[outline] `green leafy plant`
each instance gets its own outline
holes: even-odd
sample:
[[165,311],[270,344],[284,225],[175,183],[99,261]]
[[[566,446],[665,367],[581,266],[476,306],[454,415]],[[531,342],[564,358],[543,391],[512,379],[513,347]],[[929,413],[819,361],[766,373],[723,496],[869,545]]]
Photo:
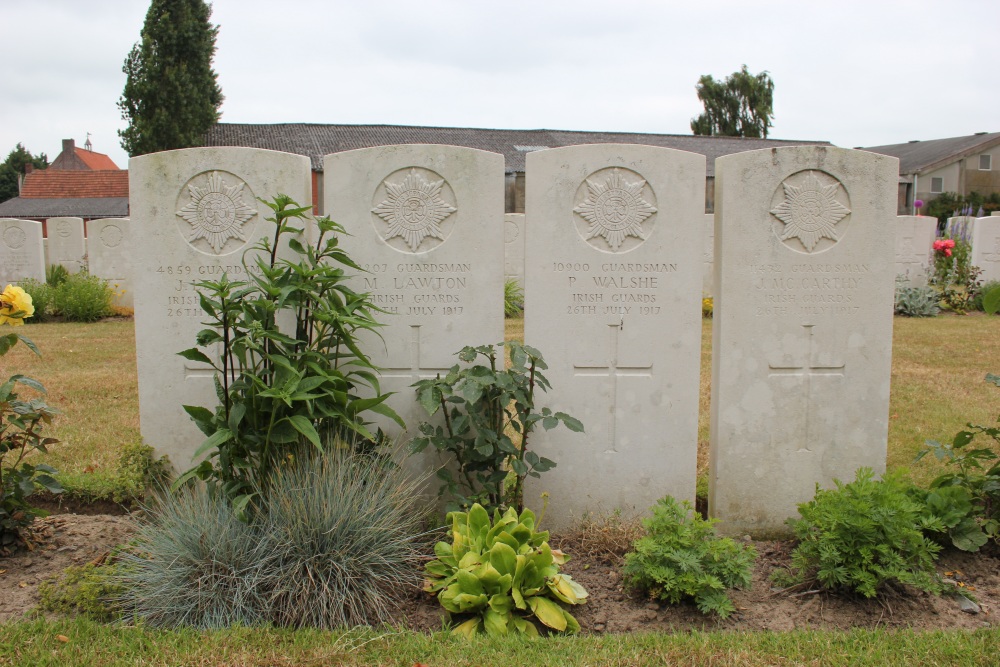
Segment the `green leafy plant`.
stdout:
[[[328,434],[346,438],[353,433],[368,441],[375,439],[363,416],[370,411],[403,422],[384,402],[388,395],[380,392],[375,368],[355,342],[359,331],[376,331],[375,308],[367,294],[356,293],[348,286],[346,269],[361,270],[338,244],[344,228],[325,217],[314,220],[318,235],[315,246],[301,243],[295,221],[306,222],[309,206],[301,207],[285,195],[279,195],[266,204],[273,210],[274,239],[264,239],[242,257],[247,281],[230,281],[226,275],[219,280],[197,282],[201,304],[212,326],[198,333],[198,347],[218,349],[214,359],[197,347],[179,353],[187,359],[212,366],[220,403],[214,411],[194,405],[184,408],[207,437],[194,456],[208,453],[207,459],[178,478],[177,487],[195,476],[219,486],[241,512],[261,489],[267,490],[267,479],[283,460],[303,442],[320,451]],[[296,259],[279,259],[278,250],[285,243]],[[279,324],[285,321],[293,322],[284,329]],[[371,397],[361,398],[364,389]]]
[[471,637],[480,632],[490,635],[521,634],[534,637],[540,633],[532,617],[553,631],[577,633],[581,627],[575,618],[558,603],[581,604],[586,602],[587,592],[569,576],[559,573],[559,567],[569,559],[559,551],[551,549],[548,543],[549,532],[536,532],[535,516],[529,509],[518,513],[513,507],[502,514],[495,509],[492,522],[485,508],[475,503],[468,512],[453,512],[448,515],[451,526],[451,542],[438,542],[435,546],[436,559],[426,565],[426,591],[436,596],[443,608],[455,616],[472,615],[453,629],[453,634]]
[[937,541],[944,544],[948,543],[961,550],[972,552],[978,551],[989,539],[977,521],[970,492],[962,486],[942,486],[929,489],[911,488],[911,495],[925,505],[929,519],[924,526],[924,531]]
[[111,622],[120,616],[120,610],[116,601],[121,596],[122,588],[117,582],[119,565],[115,562],[108,564],[89,563],[81,566],[70,566],[61,574],[42,582],[39,586],[40,607],[46,611],[64,614],[80,614],[85,615],[99,622]]
[[939,301],[941,297],[938,291],[929,286],[911,286],[906,283],[905,278],[899,277],[896,283],[894,309],[894,314],[910,317],[935,317],[940,311]]
[[46,282],[41,282],[34,279],[26,279],[19,282],[19,286],[28,294],[30,295],[34,309],[33,319],[37,322],[49,320],[52,316],[52,310],[55,293],[55,288]]
[[[457,476],[446,466],[436,473],[443,482],[440,492],[449,494],[452,499],[449,509],[468,508],[477,502],[491,509],[508,506],[523,510],[523,482],[526,476],[536,477],[555,466],[554,462],[538,455],[529,448],[529,436],[538,423],[547,431],[561,423],[574,432],[583,431],[583,425],[571,416],[545,408],[535,412],[535,389],[546,391],[550,386],[541,371],[547,368],[540,352],[533,348],[509,341],[495,346],[465,347],[457,355],[462,362],[470,363],[482,356],[488,363],[465,367],[453,366],[445,377],[421,380],[414,384],[420,405],[432,416],[441,410],[444,420],[443,426],[424,422],[418,427],[421,435],[411,441],[411,453],[420,452],[429,446],[452,457],[457,465]],[[504,346],[509,350],[511,362],[509,368],[498,368],[498,353]],[[513,477],[513,483],[504,488],[509,471]],[[504,365],[501,352],[499,364]]]
[[647,534],[634,542],[632,551],[625,556],[624,578],[628,585],[648,594],[650,598],[676,604],[684,600],[693,600],[702,613],[714,613],[725,619],[736,610],[727,594],[726,589],[748,587],[751,582],[753,563],[758,554],[752,545],[741,545],[729,538],[721,538],[716,535],[714,527],[718,520],[704,520],[687,501],[679,503],[669,495],[658,500],[652,511],[652,517],[642,520]]
[[[972,308],[981,311],[986,311],[984,300],[987,293],[994,292],[1000,297],[1000,281],[995,280],[991,280],[984,283],[978,292],[972,304]],[[994,308],[990,314],[994,314],[998,311]]]
[[524,298],[524,291],[520,284],[516,279],[511,278],[505,280],[504,287],[504,309],[505,317],[509,318],[518,316],[523,312]]
[[84,322],[92,322],[112,314],[113,291],[106,280],[89,274],[84,270],[70,275],[55,288],[52,301],[53,311],[71,321]]
[[[33,452],[45,453],[48,446],[59,441],[42,435],[41,431],[58,411],[47,405],[40,397],[22,401],[15,391],[19,385],[44,395],[45,387],[36,380],[16,373],[0,386],[0,492],[0,554],[8,554],[20,543],[26,543],[26,531],[36,517],[48,515],[45,510],[31,506],[27,497],[38,488],[57,494],[63,489],[52,476],[56,471],[48,465],[30,463],[26,458]],[[30,296],[19,287],[8,285],[0,295],[0,326],[23,326],[23,319],[33,315],[33,307]],[[0,358],[20,341],[39,357],[38,349],[31,340],[19,333],[0,334]]]
[[[925,449],[918,453],[916,461],[931,453],[940,461],[948,465],[952,469],[932,480],[929,489],[929,494],[941,495],[951,502],[955,502],[955,495],[968,502],[960,522],[948,527],[948,533],[956,547],[975,552],[989,537],[1000,542],[1000,458],[994,448],[1000,441],[1000,427],[968,423],[965,429],[957,433],[951,442],[943,443],[928,439]],[[985,436],[993,441],[993,446],[974,446],[977,436]],[[987,382],[1000,386],[1000,376],[988,374],[986,378]]]
[[122,552],[115,582],[121,589],[124,615],[157,627],[222,628],[231,625],[336,628],[392,622],[392,609],[420,583],[419,500],[416,482],[407,478],[404,469],[341,444],[322,456],[305,447],[273,473],[266,495],[259,488],[260,507],[245,522],[229,500],[203,485],[160,496],[148,509],[132,543]]
[[872,469],[860,467],[854,481],[846,484],[835,479],[836,489],[817,489],[814,499],[797,507],[801,518],[788,520],[799,543],[793,552],[790,568],[771,575],[782,585],[817,585],[829,590],[850,590],[868,598],[875,597],[881,588],[890,583],[907,584],[928,592],[939,593],[941,586],[933,566],[941,547],[926,537],[922,530],[932,522],[923,504],[912,498],[909,484],[896,472],[875,481]]
[[56,288],[63,284],[69,278],[70,273],[66,267],[60,264],[50,264],[46,266],[45,273],[45,282],[51,287]]
[[954,228],[952,233],[947,233],[933,243],[933,269],[928,283],[939,292],[941,305],[961,315],[973,308],[980,290],[979,277],[983,270],[971,264],[971,244],[968,238],[968,229],[965,224]]

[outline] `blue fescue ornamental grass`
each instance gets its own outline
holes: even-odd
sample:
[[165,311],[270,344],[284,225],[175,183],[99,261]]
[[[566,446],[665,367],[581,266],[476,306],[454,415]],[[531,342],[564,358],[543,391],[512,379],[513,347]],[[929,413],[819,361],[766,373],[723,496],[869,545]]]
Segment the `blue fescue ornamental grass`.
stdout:
[[148,520],[141,524],[131,546],[121,554],[122,564],[117,582],[123,589],[120,604],[126,619],[140,620],[152,627],[224,628],[236,625],[257,626],[269,623],[267,576],[278,564],[279,554],[261,540],[259,527],[242,522],[225,498],[218,494],[212,494],[204,486],[174,494],[164,494],[154,506],[147,507]]
[[392,622],[396,603],[420,585],[420,544],[414,541],[420,530],[419,491],[417,483],[408,479],[405,471],[384,458],[356,454],[345,448],[324,456],[307,458],[280,470],[272,480],[260,530],[260,541],[267,551],[278,555],[278,561],[267,573],[266,581],[271,599],[271,618],[278,626],[336,628]]
[[214,628],[269,625],[329,629],[391,622],[397,601],[420,585],[418,531],[420,515],[415,506],[419,498],[417,483],[407,479],[405,472],[384,457],[361,455],[345,447],[323,456],[304,455],[290,460],[273,474],[267,494],[249,521],[241,520],[240,513],[224,495],[202,486],[162,498],[158,505],[149,509],[150,520],[139,529],[133,544],[124,555],[118,583],[126,590],[121,601],[126,618],[133,617],[155,627]]

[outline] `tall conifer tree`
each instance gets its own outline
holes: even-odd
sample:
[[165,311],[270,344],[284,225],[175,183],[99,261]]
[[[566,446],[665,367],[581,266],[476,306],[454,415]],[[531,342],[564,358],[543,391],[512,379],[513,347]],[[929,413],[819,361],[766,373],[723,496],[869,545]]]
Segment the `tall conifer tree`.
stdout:
[[124,63],[123,70],[127,77],[123,95],[117,104],[129,126],[119,132],[122,146],[130,156],[200,145],[202,135],[220,116],[219,108],[224,99],[212,65],[218,28],[210,23],[211,7],[202,0],[152,0],[141,34],[141,41],[134,45]]

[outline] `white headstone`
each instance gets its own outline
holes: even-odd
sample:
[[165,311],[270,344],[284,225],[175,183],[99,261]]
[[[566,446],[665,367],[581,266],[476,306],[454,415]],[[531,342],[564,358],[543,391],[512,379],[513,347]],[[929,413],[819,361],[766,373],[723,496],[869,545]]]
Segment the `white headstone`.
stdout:
[[[385,325],[378,330],[383,340],[370,335],[361,341],[372,362],[383,369],[380,378],[382,392],[396,392],[387,402],[405,421],[410,436],[415,435],[419,424],[430,419],[416,401],[412,383],[442,373],[458,362],[456,354],[463,346],[493,344],[503,341],[504,164],[502,156],[489,152],[444,145],[396,145],[342,152],[324,157],[325,212],[352,234],[341,241],[353,260],[368,272],[357,276],[355,289],[372,294],[375,305],[389,312],[376,316]],[[418,470],[437,465],[437,457],[429,453],[420,459],[411,456],[406,466]],[[398,435],[400,428],[385,418],[377,422],[389,435]]]
[[797,515],[797,505],[814,497],[816,483],[830,487],[834,479],[853,480],[857,467],[868,466],[880,475],[885,469],[887,442],[895,267],[893,261],[898,163],[896,158],[832,147],[790,147],[739,153],[716,160],[716,312],[713,322],[713,355],[709,514],[721,519],[720,530],[730,534],[780,534],[788,530],[784,520]]
[[84,238],[84,226],[82,218],[72,217],[47,218],[46,225],[48,240],[48,263],[61,265],[71,273],[78,273],[84,266],[85,262],[86,248]]
[[702,293],[704,297],[713,297],[714,293],[714,223],[715,213],[704,214],[703,245],[703,254],[702,258],[703,274],[703,278]]
[[129,218],[95,219],[88,222],[87,253],[90,274],[104,279],[115,293],[114,304],[126,308],[133,308],[132,265],[130,229]]
[[524,249],[525,245],[524,220],[524,214],[508,213],[504,215],[504,274],[505,280],[515,280],[523,289],[524,285]]
[[0,219],[0,284],[0,291],[5,285],[29,278],[45,282],[45,265],[43,245],[42,223],[28,220]]
[[928,276],[932,269],[932,247],[936,236],[937,218],[925,216],[898,216],[895,228],[895,269],[897,276],[904,276],[910,286],[927,286]]
[[659,147],[608,144],[569,147],[529,153],[526,165],[526,286],[525,342],[543,353],[552,390],[535,396],[536,404],[569,414],[584,422],[585,433],[574,433],[563,427],[532,434],[531,449],[557,463],[555,468],[527,482],[526,505],[541,509],[540,493],[550,493],[545,519],[547,526],[562,530],[588,515],[620,510],[631,516],[644,512],[666,493],[684,501],[694,499],[696,475],[704,215],[705,157]]
[[242,264],[244,252],[263,237],[272,237],[275,227],[264,219],[273,213],[255,198],[269,199],[281,192],[304,204],[311,201],[311,171],[308,157],[249,148],[224,147],[176,150],[140,156],[129,160],[130,207],[136,340],[141,435],[160,454],[167,454],[180,472],[191,466],[193,453],[205,438],[183,410],[183,404],[213,408],[217,405],[211,369],[184,359],[176,353],[196,345],[195,337],[207,320],[192,282],[220,279],[224,273],[232,280],[246,279]]
[[960,216],[956,217],[948,218],[944,227],[944,233],[949,235],[952,239],[961,239],[967,242],[971,242],[975,224],[977,219],[972,216]]
[[1000,281],[1000,217],[991,216],[980,218],[976,221],[973,229],[971,263],[983,270],[980,276],[981,282]]

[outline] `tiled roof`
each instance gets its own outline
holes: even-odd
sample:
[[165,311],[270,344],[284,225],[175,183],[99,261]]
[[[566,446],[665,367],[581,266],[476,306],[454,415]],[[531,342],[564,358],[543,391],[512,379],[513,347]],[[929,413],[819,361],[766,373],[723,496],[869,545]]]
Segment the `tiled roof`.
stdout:
[[1000,132],[995,132],[943,139],[920,141],[913,141],[906,143],[862,148],[862,150],[897,157],[900,161],[899,171],[902,176],[936,169],[973,154],[983,151],[1000,144]]
[[327,154],[356,149],[395,144],[438,144],[462,146],[504,154],[507,173],[524,171],[524,155],[531,150],[597,143],[634,143],[673,148],[702,154],[707,157],[708,176],[714,176],[714,159],[722,155],[764,148],[801,145],[832,145],[825,141],[793,141],[723,137],[606,132],[584,132],[549,130],[519,130],[429,127],[386,125],[256,124],[218,123],[205,134],[205,146],[242,146],[289,152],[310,157],[314,171],[322,171],[322,157]]
[[91,170],[119,170],[119,168],[108,155],[102,154],[77,147],[75,149],[75,155],[87,165]]
[[78,217],[92,219],[110,217],[127,217],[129,213],[129,201],[127,197],[73,198],[30,198],[18,197],[0,203],[0,217],[35,219],[45,219],[55,217]]
[[128,170],[111,170],[89,171],[47,169],[30,172],[25,177],[20,195],[23,199],[44,198],[113,198],[128,197]]

